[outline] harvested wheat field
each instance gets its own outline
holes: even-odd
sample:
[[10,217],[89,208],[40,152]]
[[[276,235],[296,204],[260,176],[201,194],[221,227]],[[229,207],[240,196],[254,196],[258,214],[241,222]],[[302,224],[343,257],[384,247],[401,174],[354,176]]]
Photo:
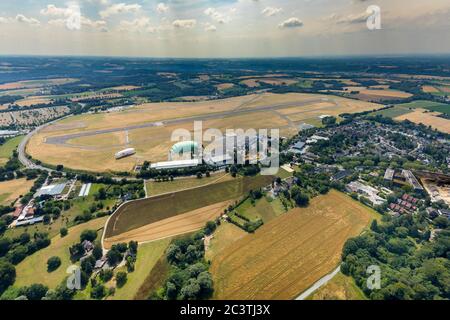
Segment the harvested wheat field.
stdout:
[[423,92],[428,93],[439,93],[440,91],[436,88],[432,86],[423,86],[422,89]]
[[140,228],[115,236],[105,239],[103,243],[104,247],[108,249],[114,244],[132,241],[136,241],[140,243],[145,243],[163,239],[196,231],[201,229],[209,221],[213,221],[221,215],[228,206],[232,204],[232,201],[225,201],[208,206],[183,214],[156,222]]
[[343,246],[347,239],[358,235],[365,229],[376,215],[373,211],[340,192],[332,191],[327,195],[314,198],[309,207],[304,209],[295,209],[275,219],[261,227],[255,234],[250,234],[228,246],[221,254],[213,259],[211,269],[215,285],[214,299],[264,300],[275,299],[287,300],[294,298],[336,267],[339,263]]
[[438,112],[431,112],[427,110],[423,109],[416,109],[414,112],[408,113],[395,118],[395,120],[400,121],[408,120],[417,124],[423,124],[427,126],[431,126],[433,128],[445,133],[450,133],[450,120],[438,116],[441,114]]
[[4,182],[0,182],[0,205],[6,206],[12,204],[10,203],[29,192],[34,182],[33,180],[19,179]]

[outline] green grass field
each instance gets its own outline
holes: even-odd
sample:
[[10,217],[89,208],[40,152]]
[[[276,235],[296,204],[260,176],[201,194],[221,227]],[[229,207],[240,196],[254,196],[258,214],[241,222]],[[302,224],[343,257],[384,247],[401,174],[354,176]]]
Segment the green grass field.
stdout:
[[1,145],[0,148],[0,165],[4,165],[9,159],[12,155],[14,150],[18,149],[17,148],[24,136],[17,136],[5,142],[5,144]]
[[140,245],[139,244],[137,259],[134,271],[128,274],[128,279],[125,285],[121,288],[117,288],[115,294],[110,298],[114,300],[132,300],[136,295],[155,265],[164,253],[171,241],[171,238]]
[[253,221],[261,219],[266,223],[270,221],[284,213],[285,211],[281,202],[278,198],[269,202],[265,197],[255,202],[255,205],[252,204],[250,200],[251,199],[247,200],[236,209],[239,214]]
[[414,111],[414,109],[420,108],[428,110],[442,113],[450,115],[450,105],[448,104],[439,103],[431,101],[419,100],[408,103],[400,104],[396,105],[392,108],[371,113],[372,116],[381,115],[385,117],[394,118],[407,114]]
[[[81,232],[87,229],[92,229],[99,230],[103,228],[107,218],[103,216],[103,218],[93,220],[83,224],[70,228],[67,236],[62,239],[59,235],[53,238],[52,238],[50,246],[39,251],[28,257],[16,266],[16,281],[14,285],[15,287],[27,286],[36,283],[40,283],[52,288],[57,287],[67,276],[66,269],[72,264],[70,260],[69,247],[78,242]],[[56,270],[50,273],[47,270],[47,260],[53,256],[58,256],[62,262],[61,266]],[[101,238],[102,232],[98,232],[97,240]]]
[[213,184],[197,188],[169,194],[154,197],[128,203],[121,207],[111,218],[106,229],[106,236],[111,237],[155,222],[217,203],[229,200],[238,199],[250,191],[257,189],[270,184],[273,180],[273,176],[258,176],[254,177],[241,177],[228,181]]

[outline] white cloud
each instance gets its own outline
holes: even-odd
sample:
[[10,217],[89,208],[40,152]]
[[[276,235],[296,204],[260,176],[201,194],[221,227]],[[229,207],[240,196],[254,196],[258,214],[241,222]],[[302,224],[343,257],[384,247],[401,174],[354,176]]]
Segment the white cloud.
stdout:
[[282,12],[283,10],[282,8],[266,7],[267,8],[263,9],[261,13],[267,17],[271,17],[276,15]]
[[204,29],[207,32],[213,32],[217,31],[217,27],[216,26],[212,24],[207,22],[208,23],[203,23]]
[[29,18],[22,14],[18,14],[15,19],[17,22],[22,23],[28,24],[31,25],[36,26],[40,25],[40,21],[34,18]]
[[197,22],[197,20],[193,19],[186,19],[184,20],[177,20],[173,21],[172,25],[176,28],[179,29],[190,29],[196,26]]
[[141,33],[148,32],[153,33],[155,30],[155,28],[151,26],[150,18],[146,17],[142,17],[132,20],[133,21],[128,21],[124,20],[120,22],[119,29],[120,31],[124,32],[128,31],[129,32],[134,32]]
[[169,10],[169,6],[167,6],[167,5],[163,3],[159,3],[156,8],[156,11],[160,14],[162,14],[168,11]]
[[227,23],[231,21],[231,17],[228,16],[221,13],[215,9],[213,8],[207,8],[204,12],[204,14],[210,17],[215,21],[216,21],[221,24]]
[[139,11],[142,7],[141,5],[137,4],[133,4],[117,3],[119,4],[114,4],[108,7],[104,10],[100,11],[100,16],[104,19],[114,15],[126,13],[135,13]]
[[298,28],[303,26],[304,25],[302,21],[298,18],[294,17],[292,17],[279,24],[279,28]]

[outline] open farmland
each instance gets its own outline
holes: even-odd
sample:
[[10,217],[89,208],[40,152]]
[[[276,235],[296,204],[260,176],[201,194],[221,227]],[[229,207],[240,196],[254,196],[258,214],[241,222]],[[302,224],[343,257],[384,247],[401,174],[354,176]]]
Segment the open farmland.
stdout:
[[[167,160],[167,153],[173,143],[170,138],[174,129],[186,129],[192,131],[194,121],[203,120],[203,129],[216,128],[223,131],[227,129],[278,128],[283,136],[290,136],[298,132],[298,124],[302,122],[316,122],[319,116],[325,114],[334,115],[378,109],[380,105],[366,102],[330,96],[311,94],[259,94],[214,101],[190,102],[158,103],[146,104],[120,111],[76,116],[58,122],[46,128],[34,136],[27,145],[27,153],[42,162],[54,165],[62,164],[70,168],[92,171],[131,171],[136,164],[147,160],[153,162]],[[116,161],[113,154],[126,147],[134,147],[137,152],[135,156]],[[129,139],[123,139],[126,133]]]
[[120,243],[127,243],[130,241],[136,241],[140,243],[150,242],[168,238],[196,231],[202,228],[209,221],[215,221],[233,201],[224,201],[212,205],[197,209],[187,213],[182,214],[159,221],[121,234],[116,236],[111,237],[104,240],[103,244],[105,248],[109,249],[112,245]]
[[173,217],[215,204],[226,201],[237,200],[248,192],[267,185],[273,181],[273,176],[257,176],[255,177],[237,178],[233,180],[209,185],[174,193],[171,193],[150,198],[139,200],[127,203],[120,207],[111,217],[107,224],[105,236],[106,239],[116,236],[134,229],[155,223],[159,221]]
[[295,209],[264,225],[253,234],[248,235],[230,245],[218,256],[214,257],[210,271],[213,275],[215,286],[214,299],[247,299],[251,300],[262,299],[292,299],[305,290],[318,280],[336,267],[339,263],[343,246],[346,240],[359,234],[366,228],[375,215],[371,210],[343,194],[336,191],[332,191],[327,195],[314,198],[309,207],[304,209]]
[[29,80],[15,82],[2,84],[0,86],[0,90],[16,90],[20,89],[41,88],[47,86],[54,86],[66,84],[71,83],[78,81],[77,79],[67,78],[57,78],[55,79],[32,80]]
[[154,181],[147,181],[146,184],[148,195],[153,196],[171,192],[175,192],[183,190],[197,187],[213,183],[221,182],[231,180],[233,179],[231,175],[224,172],[218,172],[220,173],[212,174],[209,178],[205,177],[201,179],[195,178],[180,178],[173,181],[156,182]]
[[431,126],[433,128],[446,133],[450,133],[450,120],[438,116],[442,113],[436,112],[431,112],[427,110],[421,109],[416,109],[414,112],[408,113],[395,118],[395,120],[401,121],[408,120],[417,124],[423,124],[427,126]]
[[29,192],[34,183],[33,180],[19,179],[8,181],[0,182],[0,205],[6,206],[12,204],[10,203]]

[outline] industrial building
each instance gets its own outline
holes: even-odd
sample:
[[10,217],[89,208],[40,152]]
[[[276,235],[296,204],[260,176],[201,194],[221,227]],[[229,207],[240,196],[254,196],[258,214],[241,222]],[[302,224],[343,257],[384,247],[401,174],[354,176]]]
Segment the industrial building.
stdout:
[[395,170],[389,168],[385,170],[384,180],[389,181],[393,181],[394,176],[395,172]]
[[169,152],[169,156],[168,157],[170,161],[175,160],[191,160],[197,158],[198,158],[200,151],[198,143],[194,141],[183,141],[177,143],[173,145]]
[[424,189],[412,172],[409,170],[402,170],[402,174],[408,183],[413,187],[415,191],[423,191]]
[[42,187],[37,193],[36,196],[37,197],[45,195],[52,196],[58,196],[62,194],[67,184],[68,183],[63,183],[59,184],[55,184]]
[[178,160],[174,161],[160,162],[149,165],[151,169],[160,170],[169,170],[185,168],[193,167],[198,166],[202,162],[198,159],[193,159],[189,160]]
[[387,201],[379,196],[378,197],[379,192],[380,191],[376,189],[359,181],[353,181],[346,186],[347,191],[361,194],[369,199],[373,206],[381,205]]

